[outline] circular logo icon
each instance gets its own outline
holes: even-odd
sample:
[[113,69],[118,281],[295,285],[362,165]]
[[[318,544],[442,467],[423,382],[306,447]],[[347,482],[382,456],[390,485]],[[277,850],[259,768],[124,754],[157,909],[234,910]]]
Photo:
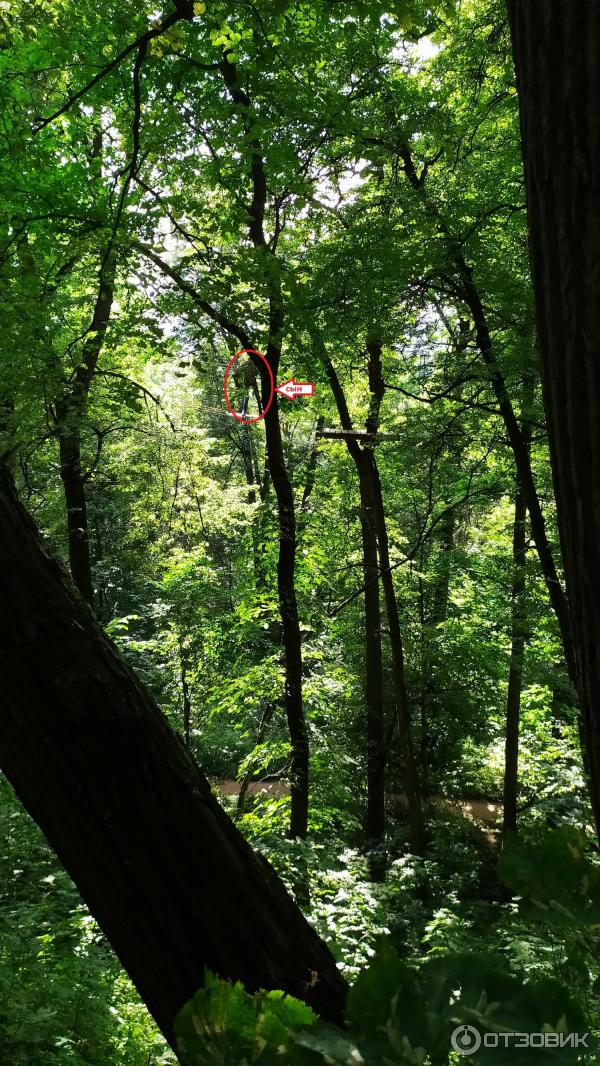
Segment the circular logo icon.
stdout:
[[481,1045],[481,1036],[478,1030],[471,1025],[463,1024],[454,1029],[451,1036],[451,1043],[453,1050],[464,1056],[468,1056],[473,1054],[478,1051]]

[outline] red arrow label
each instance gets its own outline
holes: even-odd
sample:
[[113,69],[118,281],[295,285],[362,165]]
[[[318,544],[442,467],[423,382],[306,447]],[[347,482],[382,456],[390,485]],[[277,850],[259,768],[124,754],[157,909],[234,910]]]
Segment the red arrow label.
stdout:
[[309,383],[297,382],[294,377],[275,387],[275,391],[289,399],[294,400],[299,396],[313,396],[315,391],[315,387],[314,383]]

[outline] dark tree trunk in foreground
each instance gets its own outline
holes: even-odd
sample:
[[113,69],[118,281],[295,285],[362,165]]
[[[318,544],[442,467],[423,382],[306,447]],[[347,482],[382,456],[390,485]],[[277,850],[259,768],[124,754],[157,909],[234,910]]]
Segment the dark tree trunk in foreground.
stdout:
[[304,918],[267,862],[254,854],[213,797],[208,784],[150,696],[117,653],[58,564],[49,558],[32,523],[18,502],[6,475],[0,472],[0,556],[3,572],[0,612],[0,765],[65,866],[168,1040],[172,1042],[174,1016],[202,982],[204,966],[225,977],[241,979],[248,988],[281,988],[308,1001],[324,1016],[336,1020],[342,1015],[346,987],[328,950]]
[[583,732],[596,826],[600,830],[600,560],[600,124],[598,104],[600,97],[600,5],[594,0],[567,3],[563,0],[508,0],[519,95],[530,235],[530,250],[535,292],[543,386],[562,551],[574,643]]

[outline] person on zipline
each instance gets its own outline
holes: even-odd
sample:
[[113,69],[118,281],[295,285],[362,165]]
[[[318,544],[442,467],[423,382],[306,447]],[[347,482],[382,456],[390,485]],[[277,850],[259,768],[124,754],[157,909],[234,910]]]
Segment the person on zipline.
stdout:
[[248,418],[248,411],[251,391],[256,399],[259,414],[262,413],[262,408],[258,386],[259,371],[252,361],[248,360],[244,363],[240,365],[238,359],[238,364],[234,370],[233,375],[236,388],[236,401],[240,396],[241,400],[240,408],[238,414],[244,418]]

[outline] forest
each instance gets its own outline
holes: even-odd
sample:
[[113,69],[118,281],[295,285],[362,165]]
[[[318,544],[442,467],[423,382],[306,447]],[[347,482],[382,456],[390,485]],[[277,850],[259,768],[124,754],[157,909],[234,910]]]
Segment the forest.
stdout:
[[593,0],[104,0],[0,0],[0,1066],[431,1066],[596,1063],[600,1026],[600,6]]

